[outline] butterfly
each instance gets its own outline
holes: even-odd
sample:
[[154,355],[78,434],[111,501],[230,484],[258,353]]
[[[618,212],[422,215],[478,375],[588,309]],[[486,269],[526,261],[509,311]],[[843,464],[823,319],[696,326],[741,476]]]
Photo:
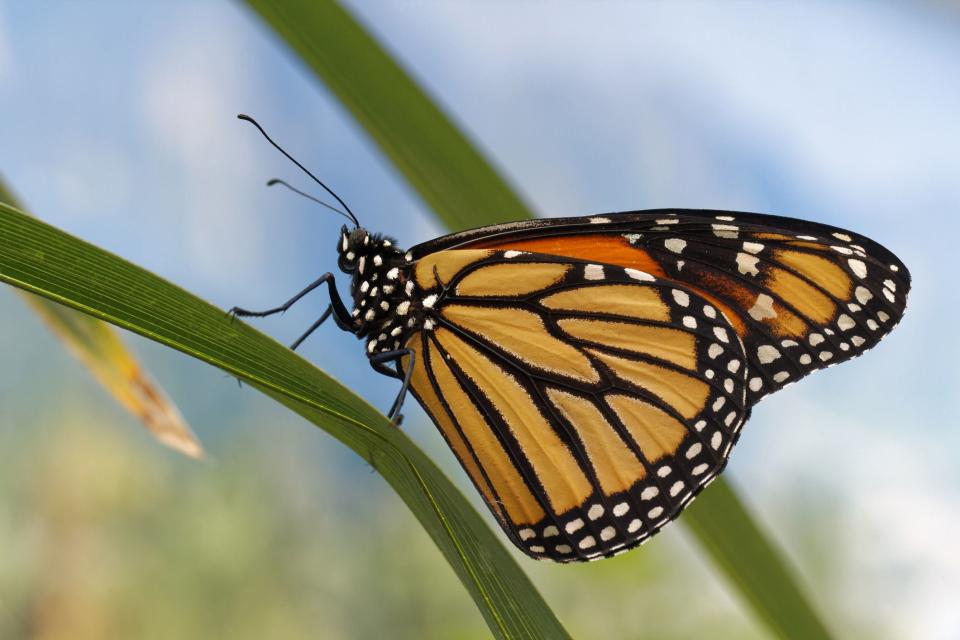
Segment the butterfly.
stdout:
[[353,228],[343,227],[337,241],[338,267],[351,276],[349,305],[340,296],[329,272],[280,307],[262,312],[233,308],[235,316],[261,316],[282,311],[316,288],[326,284],[332,304],[295,344],[294,348],[331,315],[338,326],[365,341],[367,357],[374,370],[403,381],[389,415],[396,421],[408,388],[428,413],[510,540],[530,557],[564,562],[592,560],[616,555],[643,543],[675,518],[723,470],[754,403],[810,373],[856,357],[877,344],[902,318],[910,285],[909,271],[893,253],[866,237],[824,224],[763,214],[704,210],[663,209],[499,224],[446,235],[404,251],[390,238],[365,230],[351,214]]

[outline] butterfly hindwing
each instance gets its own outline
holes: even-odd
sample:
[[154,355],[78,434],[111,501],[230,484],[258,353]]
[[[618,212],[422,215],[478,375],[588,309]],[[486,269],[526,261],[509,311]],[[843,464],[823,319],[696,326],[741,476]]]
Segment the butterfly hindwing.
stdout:
[[605,557],[639,544],[671,520],[722,469],[749,410],[747,356],[733,326],[718,307],[689,287],[631,267],[515,250],[457,249],[427,253],[415,261],[414,280],[433,318],[405,344],[417,354],[410,387],[431,416],[510,538],[530,556],[566,561]]

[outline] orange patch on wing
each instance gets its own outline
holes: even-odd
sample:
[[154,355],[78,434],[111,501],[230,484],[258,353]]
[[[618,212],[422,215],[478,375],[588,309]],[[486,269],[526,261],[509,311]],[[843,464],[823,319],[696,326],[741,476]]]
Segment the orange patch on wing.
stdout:
[[670,322],[670,309],[663,300],[659,289],[655,287],[627,284],[585,286],[565,290],[542,298],[540,303],[551,309],[560,310],[611,314],[644,320],[652,320],[663,322]]
[[836,305],[829,297],[804,279],[782,269],[778,268],[771,268],[765,284],[772,292],[791,305],[801,314],[819,324],[826,324],[832,319],[836,312]]
[[780,303],[775,301],[773,304],[773,309],[776,313],[776,318],[768,318],[763,320],[764,324],[768,325],[778,337],[798,337],[805,336],[811,329],[811,325],[806,321],[781,305]]
[[667,326],[648,325],[578,318],[561,318],[556,322],[560,329],[575,339],[583,340],[607,347],[621,349],[654,357],[667,361],[689,370],[696,371],[696,338],[692,333]]
[[852,287],[852,281],[846,272],[833,261],[825,257],[804,252],[780,250],[775,253],[776,259],[786,266],[801,274],[841,300],[849,298]]
[[[444,399],[456,418],[476,457],[495,487],[500,503],[492,503],[495,510],[504,509],[510,521],[518,525],[535,523],[545,516],[544,508],[529,488],[497,437],[489,423],[463,388],[434,345],[430,343],[430,363],[438,384],[442,389]],[[439,399],[434,394],[431,398],[435,405],[425,405],[446,436],[447,429],[457,436],[464,453],[455,449],[471,477],[484,478],[475,465],[468,465],[467,461],[473,460]],[[427,386],[432,387],[427,380],[418,384],[416,377],[411,383],[419,398],[426,399],[427,395],[421,395],[421,390]],[[484,486],[473,479],[479,486]]]
[[620,437],[593,401],[556,389],[548,388],[547,392],[550,400],[575,428],[582,442],[602,488],[605,493],[611,494],[627,490],[646,475],[646,468]]
[[668,455],[673,455],[687,431],[686,427],[674,417],[655,406],[637,398],[623,395],[607,395],[606,402],[613,409],[637,444],[648,462],[654,462]]
[[[489,256],[492,252],[479,250],[463,250],[457,249],[442,251],[427,255],[417,261],[414,273],[416,284],[422,290],[430,289],[436,286],[449,283],[460,271],[472,264]],[[436,282],[439,275],[440,282]]]
[[[423,355],[418,347],[422,340],[418,333],[405,346],[415,350],[419,356],[411,376],[411,389],[436,424],[485,500],[499,520],[505,521],[507,516],[504,512],[504,505],[497,500],[493,490],[443,404],[428,376],[425,364],[422,359]],[[518,475],[512,479],[512,490],[507,492],[509,499],[512,492],[514,500],[519,496],[523,496],[521,508],[511,503],[511,520],[520,517],[534,521],[537,513],[536,509],[530,509],[528,505],[534,500],[529,492],[516,491],[517,487],[525,486]],[[513,466],[502,452],[499,460],[501,468],[505,464]],[[407,370],[409,366],[409,356],[403,359],[403,369]],[[455,402],[457,391],[446,389],[447,393],[452,393]],[[432,355],[439,358],[434,347]],[[502,484],[507,481],[501,479]]]
[[[540,482],[555,513],[564,513],[577,506],[582,505],[593,489],[573,453],[558,435],[524,386],[513,376],[450,330],[438,329],[434,334],[442,346],[463,371],[478,387],[509,429]],[[492,435],[484,420],[485,428],[477,431]],[[474,441],[474,433],[468,433],[469,440]],[[470,401],[469,407],[476,411],[475,405]],[[531,505],[543,509],[537,502]]]
[[[644,250],[633,246],[624,238],[618,235],[591,234],[560,236],[485,243],[481,242],[471,246],[489,248],[500,250],[521,250],[605,263],[640,270],[660,278],[672,279],[685,283],[723,312],[730,320],[739,335],[744,336],[746,332],[746,327],[739,314],[712,293],[681,277],[675,278],[667,274],[659,262]],[[788,239],[785,235],[777,238]]]
[[560,256],[594,262],[612,264],[627,268],[637,269],[658,277],[667,277],[660,264],[645,251],[633,246],[622,236],[602,234],[583,234],[581,235],[566,235],[516,240],[481,242],[469,246],[488,248],[499,250],[518,250]]
[[456,293],[461,296],[494,297],[521,296],[545,289],[559,282],[571,269],[571,264],[543,263],[525,263],[502,263],[477,268],[464,277],[457,286]]

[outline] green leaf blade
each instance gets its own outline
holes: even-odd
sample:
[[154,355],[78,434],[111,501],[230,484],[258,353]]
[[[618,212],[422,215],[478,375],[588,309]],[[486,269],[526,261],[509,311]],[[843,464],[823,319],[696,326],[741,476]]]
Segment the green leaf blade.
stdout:
[[[50,302],[42,298],[20,292],[25,302],[63,343],[86,367],[119,404],[139,419],[158,441],[188,457],[199,458],[203,457],[203,448],[176,406],[143,367],[130,349],[125,345],[112,327],[89,316]],[[22,209],[5,181],[0,176],[0,201]]]
[[174,285],[101,249],[95,247],[0,203],[0,280],[152,339],[227,371],[273,397],[343,442],[378,470],[413,512],[467,588],[497,638],[565,638],[569,637],[502,543],[439,468],[377,410],[281,344]]

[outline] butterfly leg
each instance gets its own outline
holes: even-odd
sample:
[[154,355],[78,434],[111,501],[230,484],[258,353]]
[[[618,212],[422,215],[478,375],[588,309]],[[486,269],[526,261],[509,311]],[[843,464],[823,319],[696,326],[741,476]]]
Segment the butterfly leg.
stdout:
[[234,307],[228,311],[228,315],[243,317],[263,317],[284,312],[306,295],[318,287],[326,283],[328,287],[331,303],[327,310],[315,324],[302,336],[294,344],[293,349],[297,346],[325,320],[332,313],[336,323],[341,329],[355,333],[352,319],[341,299],[335,285],[334,277],[331,272],[327,272],[283,304],[274,308],[263,311],[252,311],[238,307]]
[[295,341],[290,345],[290,349],[295,351],[301,343],[315,331],[331,315],[333,308],[332,304],[327,306],[327,308],[317,321],[316,321]]
[[[389,412],[388,416],[394,424],[399,426],[402,420],[400,413],[411,379],[415,363],[415,352],[410,349],[400,349],[372,355],[369,359],[372,366],[376,371],[387,376],[402,380],[401,388]],[[402,358],[407,356],[411,359],[405,372],[401,372],[400,365]],[[386,364],[392,362],[396,368],[391,368]]]

